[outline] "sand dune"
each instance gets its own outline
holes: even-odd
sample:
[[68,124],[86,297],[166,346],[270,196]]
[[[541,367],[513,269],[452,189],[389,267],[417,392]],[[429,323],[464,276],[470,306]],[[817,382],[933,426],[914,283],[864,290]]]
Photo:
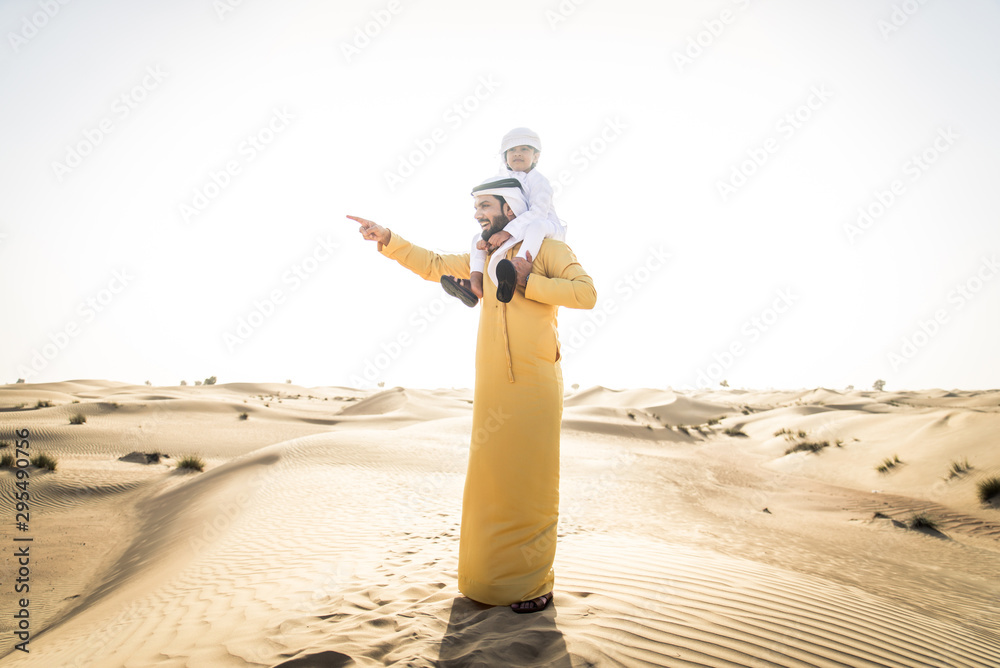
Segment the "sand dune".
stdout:
[[[12,440],[12,429],[30,428],[33,449],[58,456],[57,472],[32,472],[32,653],[13,651],[10,615],[0,617],[0,666],[763,666],[1000,666],[1000,583],[1000,510],[976,499],[976,481],[1000,471],[1000,451],[993,445],[1000,417],[1000,392],[675,391],[592,388],[568,395],[565,402],[560,527],[554,606],[542,614],[521,616],[459,597],[455,583],[461,498],[471,419],[470,391],[394,389],[374,392],[265,383],[150,389],[100,380],[0,387],[1,440]],[[209,463],[204,473],[178,471],[176,458],[196,452]],[[152,465],[118,460],[131,451],[171,454]],[[12,516],[13,474],[0,471],[4,512]],[[806,440],[829,442],[816,453],[785,451]],[[934,518],[937,529],[908,528],[916,513]],[[950,462],[965,459],[972,468],[949,478]],[[0,590],[1,609],[13,610],[12,591]],[[874,467],[897,454],[901,461],[882,474]],[[88,416],[85,425],[68,424],[76,411]]]

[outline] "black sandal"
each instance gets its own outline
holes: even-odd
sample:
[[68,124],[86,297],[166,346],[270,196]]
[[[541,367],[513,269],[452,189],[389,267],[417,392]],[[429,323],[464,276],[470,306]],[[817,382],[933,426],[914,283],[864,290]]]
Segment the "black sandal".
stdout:
[[[553,593],[551,592],[532,600],[519,602],[511,605],[512,610],[518,614],[526,614],[539,612],[545,609],[552,600],[553,598]],[[517,605],[526,606],[519,609],[517,609],[512,606]],[[540,605],[538,602],[539,600],[543,601]],[[527,607],[529,603],[531,607]]]
[[499,302],[508,303],[511,301],[515,290],[517,278],[516,270],[512,262],[507,259],[503,259],[498,264],[496,269],[497,285],[496,296]]
[[440,282],[443,288],[448,294],[457,298],[470,307],[475,307],[480,301],[473,292],[452,276],[441,276]]

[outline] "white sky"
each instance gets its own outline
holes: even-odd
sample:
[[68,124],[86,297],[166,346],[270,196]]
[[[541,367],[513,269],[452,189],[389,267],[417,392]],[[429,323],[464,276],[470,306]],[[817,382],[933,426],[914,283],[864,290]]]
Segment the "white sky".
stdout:
[[[600,304],[594,313],[560,310],[565,384],[677,388],[726,379],[732,387],[867,387],[882,377],[889,388],[997,388],[1000,281],[997,183],[1000,178],[1000,3],[994,0],[723,1],[579,0],[489,3],[425,0],[363,3],[245,0],[227,12],[223,0],[49,2],[12,0],[0,4],[0,185],[0,382],[101,378],[168,385],[217,375],[220,381],[292,381],[303,385],[472,386],[477,313],[373,251],[344,214],[367,216],[425,247],[463,253],[475,226],[469,189],[497,169],[499,138],[512,127],[526,125],[541,133],[544,149],[538,168],[555,183],[565,174],[555,207],[570,226],[567,240],[597,284]],[[767,150],[767,161],[724,199],[718,188],[751,154]],[[390,189],[385,177],[422,144],[434,149],[411,174]],[[860,208],[878,205],[878,193],[895,199],[868,228],[848,236]],[[344,53],[375,12],[391,18],[362,49]],[[203,211],[185,220],[182,210],[207,188],[213,196]],[[239,345],[226,345],[242,319],[260,323]],[[220,190],[211,185],[229,162],[239,169]],[[705,46],[686,64],[676,59],[698,37]],[[927,151],[935,161],[922,171],[909,161]],[[256,307],[277,292],[281,303]],[[76,147],[88,155],[66,162]]]

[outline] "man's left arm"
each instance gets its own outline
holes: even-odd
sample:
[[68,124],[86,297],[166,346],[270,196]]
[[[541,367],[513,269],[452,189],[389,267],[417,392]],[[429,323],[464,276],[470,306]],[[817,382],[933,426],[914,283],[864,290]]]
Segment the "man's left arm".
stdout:
[[547,239],[538,253],[542,272],[531,273],[526,277],[525,292],[526,298],[543,303],[571,308],[592,309],[596,303],[596,291],[592,279],[580,264],[572,250],[564,243]]

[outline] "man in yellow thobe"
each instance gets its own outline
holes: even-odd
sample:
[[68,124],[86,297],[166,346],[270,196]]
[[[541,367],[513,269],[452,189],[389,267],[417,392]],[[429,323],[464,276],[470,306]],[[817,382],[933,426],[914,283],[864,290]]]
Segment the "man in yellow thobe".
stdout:
[[[559,448],[563,393],[557,326],[557,307],[592,309],[596,302],[594,283],[565,242],[545,238],[536,258],[516,259],[520,243],[507,251],[517,271],[517,286],[513,299],[505,304],[495,298],[496,287],[486,275],[478,335],[471,446],[463,501],[458,576],[459,591],[473,600],[492,605],[510,605],[517,612],[536,612],[545,608],[552,597],[558,513]],[[363,238],[378,241],[378,251],[425,279],[436,282],[446,275],[468,280],[470,273],[469,253],[441,255],[412,244],[398,234],[367,220],[349,216],[360,223]],[[501,230],[516,215],[506,199],[518,197],[517,192],[489,188],[489,183],[479,185],[475,194],[475,216],[485,232]]]

